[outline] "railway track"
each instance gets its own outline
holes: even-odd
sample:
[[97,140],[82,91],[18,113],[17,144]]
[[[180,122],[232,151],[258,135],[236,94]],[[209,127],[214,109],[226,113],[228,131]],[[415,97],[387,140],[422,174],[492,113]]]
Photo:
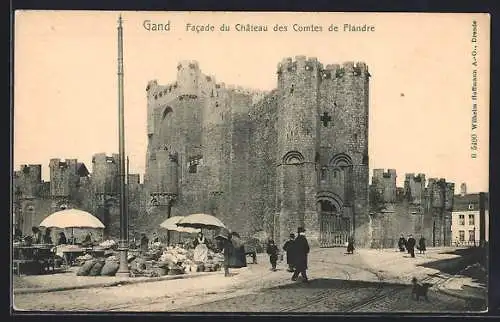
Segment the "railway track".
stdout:
[[[332,292],[332,288],[326,288],[317,292],[313,296],[301,299],[299,303],[291,303],[279,309],[278,312],[299,312],[309,307],[313,307],[332,300],[332,294],[334,294],[335,301],[331,302],[336,308],[331,311],[350,312],[368,312],[370,308],[378,303],[382,304],[402,292],[407,292],[410,297],[410,285],[389,285],[384,282],[384,277],[377,271],[344,263],[340,263],[329,260],[322,260],[322,262],[331,267],[335,271],[343,275],[344,282],[353,282],[352,271],[356,271],[368,272],[376,276],[377,284],[371,295],[362,297],[354,303],[346,299],[352,299],[353,288],[346,285]],[[259,292],[261,291],[266,292],[267,286],[278,287],[290,284],[289,280],[285,280],[275,283],[270,277],[276,273],[269,271],[260,275],[241,282],[236,285],[229,286],[227,290],[220,292],[218,298],[211,301],[201,303],[195,306],[210,305],[237,297]],[[157,298],[153,301],[143,301],[123,304],[109,309],[112,310],[132,310],[136,307],[143,307],[148,304],[155,304],[166,303],[173,295]],[[429,282],[437,286],[445,281],[437,276],[428,276],[420,280],[420,282]],[[193,299],[201,296],[214,294],[210,292],[198,292],[188,297]],[[194,307],[194,305],[181,306],[174,310],[176,311]],[[404,279],[411,278],[413,274],[407,274],[400,277]],[[322,250],[318,249],[313,251],[316,255],[321,254]],[[379,264],[382,266],[392,261],[388,260]],[[267,283],[275,285],[265,285]]]

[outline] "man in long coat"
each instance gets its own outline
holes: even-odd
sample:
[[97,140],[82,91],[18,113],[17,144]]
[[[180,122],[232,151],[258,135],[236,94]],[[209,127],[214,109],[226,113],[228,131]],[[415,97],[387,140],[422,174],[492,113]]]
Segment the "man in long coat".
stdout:
[[217,236],[215,238],[218,242],[220,248],[223,252],[224,256],[224,269],[225,277],[229,277],[230,276],[229,272],[229,268],[231,263],[231,258],[233,257],[234,247],[231,240],[232,236],[229,231],[225,229],[221,229]]
[[286,253],[287,261],[288,267],[289,265],[288,271],[290,272],[294,272],[293,253],[294,255],[293,247],[293,243],[295,239],[295,235],[292,233],[291,233],[289,238],[290,239],[286,241],[283,247],[283,249]]
[[414,250],[415,250],[416,241],[410,233],[408,240],[407,241],[407,247],[408,251],[413,259],[415,256]]
[[297,280],[299,274],[301,274],[304,282],[308,282],[308,278],[306,272],[307,268],[307,259],[310,248],[307,240],[305,236],[305,229],[302,227],[298,227],[298,235],[295,240],[293,245],[293,249],[294,253],[293,258],[295,269],[292,279],[293,281]]

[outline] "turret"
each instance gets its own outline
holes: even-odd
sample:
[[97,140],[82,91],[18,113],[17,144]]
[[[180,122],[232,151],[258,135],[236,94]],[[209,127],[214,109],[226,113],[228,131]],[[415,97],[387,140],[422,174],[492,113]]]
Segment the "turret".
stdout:
[[77,172],[77,159],[69,159],[63,160],[55,158],[50,160],[49,166],[50,168],[50,174],[51,196],[56,197],[66,197],[71,196],[79,182],[79,176]]
[[119,154],[114,153],[110,157],[104,153],[93,154],[92,161],[92,183],[95,193],[115,194],[119,194]]
[[305,56],[297,56],[294,61],[292,58],[285,58],[278,66],[278,91],[279,99],[278,106],[280,118],[278,120],[278,128],[283,129],[278,133],[279,157],[279,163],[288,151],[298,151],[306,161],[310,161],[314,162],[317,151],[319,147],[318,132],[318,105],[319,75],[322,65],[314,58],[307,59]]
[[197,98],[199,94],[199,85],[201,74],[198,63],[197,61],[190,61],[186,60],[180,62],[177,66],[177,83],[179,87],[178,92],[179,98]]
[[28,165],[21,165],[19,171],[15,171],[14,175],[15,187],[20,192],[23,197],[34,197],[38,194],[40,186],[42,182],[41,175],[41,165],[36,165],[30,164]]
[[383,202],[392,203],[396,201],[396,179],[397,177],[395,169],[389,169],[385,173],[384,169],[374,169],[373,172],[372,185],[376,188],[378,193],[381,193],[382,200]]

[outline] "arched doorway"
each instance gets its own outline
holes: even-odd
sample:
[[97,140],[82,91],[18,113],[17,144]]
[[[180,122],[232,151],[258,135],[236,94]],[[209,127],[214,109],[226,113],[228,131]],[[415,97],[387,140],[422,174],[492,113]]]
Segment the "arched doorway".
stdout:
[[344,247],[348,240],[351,230],[351,225],[349,217],[343,216],[339,205],[329,200],[318,200],[320,213],[319,215],[320,219],[320,247]]

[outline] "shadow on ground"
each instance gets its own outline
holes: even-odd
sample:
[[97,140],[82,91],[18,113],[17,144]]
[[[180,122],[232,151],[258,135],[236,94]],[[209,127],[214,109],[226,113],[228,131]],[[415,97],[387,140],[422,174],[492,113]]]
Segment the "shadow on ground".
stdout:
[[432,290],[429,291],[428,301],[422,298],[418,301],[412,296],[412,286],[400,283],[319,278],[312,279],[307,283],[299,281],[285,285],[269,287],[244,295],[177,309],[174,311],[217,312],[342,312],[457,312],[483,310],[485,306],[485,301],[468,301],[451,297]]
[[444,252],[441,254],[448,254],[457,255],[458,257],[429,262],[419,265],[420,266],[435,269],[447,274],[462,276],[471,278],[473,282],[478,283],[482,286],[486,286],[487,282],[487,269],[486,271],[488,256],[487,248],[475,247],[470,248],[460,249]]

